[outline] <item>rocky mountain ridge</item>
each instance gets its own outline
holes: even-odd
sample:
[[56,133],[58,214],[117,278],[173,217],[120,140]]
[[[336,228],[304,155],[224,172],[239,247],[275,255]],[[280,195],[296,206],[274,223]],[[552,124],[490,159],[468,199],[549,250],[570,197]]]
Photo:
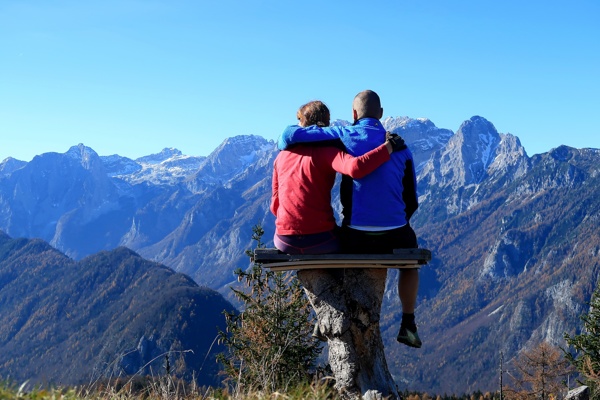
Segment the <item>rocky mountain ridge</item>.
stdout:
[[[433,275],[433,283],[426,286],[419,311],[423,335],[434,342],[421,353],[411,355],[420,371],[406,373],[401,379],[421,382],[422,387],[458,387],[457,381],[467,392],[481,386],[481,382],[494,382],[501,352],[509,360],[522,348],[532,346],[542,340],[564,347],[564,334],[576,332],[579,326],[579,315],[587,310],[587,304],[600,276],[600,237],[596,223],[600,215],[600,202],[597,195],[599,149],[574,149],[562,146],[547,153],[512,164],[510,175],[489,174],[485,180],[471,188],[470,203],[459,210],[447,206],[457,204],[456,199],[465,199],[466,187],[454,192],[442,184],[423,185],[432,198],[441,199],[453,192],[456,198],[440,202],[437,207],[425,202],[414,224],[421,227],[418,231],[420,239],[433,251],[436,259],[422,270],[424,277]],[[409,355],[392,347],[393,359],[402,359]],[[440,362],[440,352],[454,355]],[[436,211],[438,216],[433,223],[426,221]],[[433,376],[426,373],[434,368],[438,372]],[[390,315],[394,314],[394,306],[387,310]],[[399,370],[410,371],[397,365]]]
[[[447,393],[494,389],[500,350],[508,362],[522,348],[543,339],[559,343],[564,332],[578,329],[578,318],[598,279],[599,242],[597,223],[600,216],[598,180],[599,150],[560,147],[530,158],[516,136],[500,133],[484,118],[476,116],[464,122],[455,133],[437,127],[428,119],[390,118],[383,121],[385,128],[403,136],[413,152],[417,164],[420,205],[411,222],[419,237],[421,246],[432,249],[435,259],[422,269],[418,321],[426,345],[419,354],[399,347],[395,340],[399,316],[394,272],[390,272],[382,325],[393,373],[407,388]],[[272,164],[277,154],[274,143],[257,136],[240,136],[228,139],[208,157],[191,160],[172,148],[142,160],[98,156],[90,149],[78,147],[69,151],[80,158],[52,153],[40,155],[28,164],[9,159],[0,163],[0,228],[14,237],[40,237],[75,259],[123,245],[145,257],[190,275],[197,282],[228,294],[234,268],[249,266],[243,251],[251,246],[251,227],[258,222],[264,226],[267,246],[273,234],[274,219],[269,210]],[[155,173],[139,173],[160,165],[160,180]]]

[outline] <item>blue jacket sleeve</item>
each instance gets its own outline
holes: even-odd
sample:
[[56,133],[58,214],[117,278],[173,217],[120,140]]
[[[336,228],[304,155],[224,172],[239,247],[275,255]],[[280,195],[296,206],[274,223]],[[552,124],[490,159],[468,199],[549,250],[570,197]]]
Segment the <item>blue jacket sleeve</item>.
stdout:
[[278,149],[283,150],[294,144],[301,143],[323,141],[341,138],[340,133],[335,127],[319,127],[315,125],[307,127],[301,127],[297,125],[293,125],[286,128],[278,139]]

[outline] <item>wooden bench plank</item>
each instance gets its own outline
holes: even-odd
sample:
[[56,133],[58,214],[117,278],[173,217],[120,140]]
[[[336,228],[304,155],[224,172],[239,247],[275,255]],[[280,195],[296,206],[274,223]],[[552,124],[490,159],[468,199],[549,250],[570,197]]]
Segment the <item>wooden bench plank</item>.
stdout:
[[393,254],[349,254],[291,255],[283,253],[276,249],[269,249],[261,248],[254,251],[253,261],[257,263],[265,264],[266,267],[276,271],[324,268],[417,268],[431,260],[431,252],[426,249],[395,249]]
[[254,250],[254,261],[258,263],[267,263],[287,261],[331,260],[417,260],[423,263],[426,263],[431,260],[431,252],[426,249],[395,249],[393,254],[326,254],[312,255],[308,254],[296,255],[291,255],[283,253],[276,249],[259,248]]
[[299,270],[308,269],[323,269],[346,268],[371,268],[418,269],[422,266],[415,260],[396,261],[384,260],[374,260],[367,263],[362,260],[330,260],[326,261],[301,261],[291,262],[273,263],[265,264],[266,267],[274,271]]

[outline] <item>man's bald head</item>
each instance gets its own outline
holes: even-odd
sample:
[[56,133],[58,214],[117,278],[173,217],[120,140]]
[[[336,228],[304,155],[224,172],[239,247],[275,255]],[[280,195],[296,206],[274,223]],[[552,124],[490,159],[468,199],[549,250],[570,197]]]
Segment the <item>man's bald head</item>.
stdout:
[[382,110],[380,99],[377,93],[371,90],[366,90],[357,94],[354,99],[353,104],[353,109],[354,119],[358,120],[362,118],[370,118],[381,119],[383,115],[383,108]]

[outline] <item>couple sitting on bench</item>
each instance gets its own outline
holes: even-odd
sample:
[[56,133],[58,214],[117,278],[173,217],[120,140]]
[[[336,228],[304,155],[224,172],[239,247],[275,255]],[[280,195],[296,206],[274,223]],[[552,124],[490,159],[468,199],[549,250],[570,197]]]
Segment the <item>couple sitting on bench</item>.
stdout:
[[[354,97],[353,108],[354,125],[350,126],[329,127],[330,114],[326,105],[319,101],[308,102],[297,111],[299,125],[287,127],[279,140],[278,146],[282,151],[277,157],[274,164],[271,210],[276,217],[275,247],[286,254],[320,254],[333,253],[384,254],[399,248],[417,248],[417,238],[409,223],[410,218],[417,208],[416,178],[412,154],[400,136],[387,133],[380,121],[383,114],[379,97],[374,91],[366,90]],[[403,311],[398,341],[412,347],[421,347],[414,316],[419,280],[418,268],[401,269],[398,289]],[[331,191],[337,172],[343,174],[340,191],[343,219],[342,228],[337,227],[331,205]]]

